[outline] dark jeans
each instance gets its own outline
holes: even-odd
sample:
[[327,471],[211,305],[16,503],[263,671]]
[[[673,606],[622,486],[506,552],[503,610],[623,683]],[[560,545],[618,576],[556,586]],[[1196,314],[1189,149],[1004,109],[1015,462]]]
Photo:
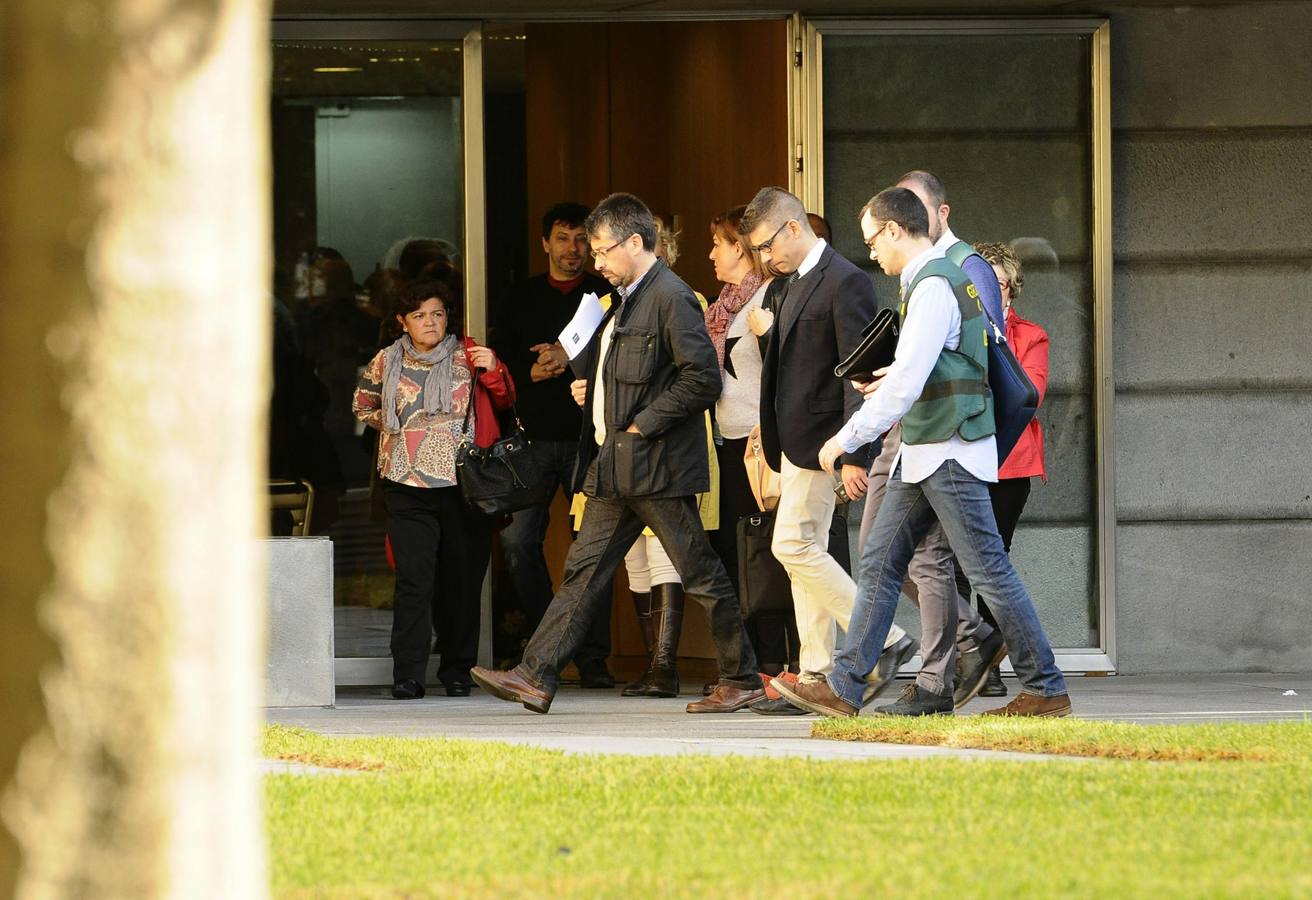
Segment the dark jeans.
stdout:
[[[1009,554],[1015,530],[1031,491],[1031,478],[1025,477],[1000,480],[988,485],[990,498],[997,526],[1004,548]],[[972,594],[970,584],[955,556],[953,562],[958,593],[969,604]],[[997,627],[996,619],[982,596],[976,595],[980,616],[991,625]]]
[[745,633],[736,594],[724,568],[711,547],[692,496],[677,498],[639,499],[589,498],[581,529],[567,558],[563,582],[527,647],[519,671],[532,682],[551,692],[559,686],[559,670],[577,651],[591,622],[611,603],[613,578],[625,555],[645,526],[650,527],[665,549],[683,581],[685,596],[706,607],[718,659],[720,680],[742,688],[760,687],[755,656]]
[[[550,500],[544,504],[515,512],[510,523],[498,534],[508,578],[526,616],[530,633],[537,628],[551,601],[553,592],[551,579],[543,551],[544,542],[550,522]],[[569,497],[568,486],[572,477],[577,451],[577,443],[562,441],[532,441],[533,451],[542,462],[553,484],[551,496],[554,500],[556,484],[563,487]],[[603,662],[609,657],[611,649],[610,636],[611,609],[609,605],[594,618],[575,656],[575,661],[580,664]]]
[[469,669],[477,662],[481,589],[489,558],[492,520],[466,506],[457,487],[419,488],[382,480],[387,519],[387,530],[396,564],[391,649],[394,666],[394,684],[413,679],[423,684],[436,625],[440,658],[438,677],[444,682],[470,680]]
[[[748,439],[725,439],[716,449],[720,472],[719,528],[709,533],[712,546],[723,563],[737,596],[741,596],[739,592],[737,525],[739,518],[759,513],[743,461]],[[796,665],[799,643],[795,616],[789,611],[759,613],[747,618],[745,623],[749,639],[762,670],[782,671],[790,665]]]

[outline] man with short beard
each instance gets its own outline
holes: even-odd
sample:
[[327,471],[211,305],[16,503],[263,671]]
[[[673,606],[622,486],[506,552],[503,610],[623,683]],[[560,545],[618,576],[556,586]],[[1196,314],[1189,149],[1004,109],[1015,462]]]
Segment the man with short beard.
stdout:
[[[548,259],[548,272],[523,281],[505,306],[493,336],[492,347],[510,370],[518,394],[517,410],[533,449],[553,483],[551,498],[543,504],[515,512],[511,524],[502,530],[499,537],[509,579],[526,614],[529,634],[540,622],[552,597],[552,582],[542,550],[549,525],[550,508],[557,484],[565,489],[568,501],[582,415],[569,393],[568,360],[557,337],[572,318],[583,296],[590,292],[602,296],[611,290],[608,282],[587,270],[588,248],[584,224],[590,210],[580,203],[560,202],[548,209],[542,218],[542,248]],[[610,653],[610,616],[607,608],[594,622],[575,658],[583,688],[612,688],[615,684],[605,662]]]

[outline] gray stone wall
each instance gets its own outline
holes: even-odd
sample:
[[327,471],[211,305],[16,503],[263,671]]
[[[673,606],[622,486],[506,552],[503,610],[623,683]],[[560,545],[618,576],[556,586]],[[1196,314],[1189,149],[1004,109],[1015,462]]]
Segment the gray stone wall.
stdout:
[[1312,59],[1307,51],[1312,19],[1310,3],[1248,3],[1201,7],[1111,7],[1114,241],[1115,458],[1117,495],[1117,665],[1121,672],[1312,671],[1312,492],[1312,370],[1300,331],[1312,306]]

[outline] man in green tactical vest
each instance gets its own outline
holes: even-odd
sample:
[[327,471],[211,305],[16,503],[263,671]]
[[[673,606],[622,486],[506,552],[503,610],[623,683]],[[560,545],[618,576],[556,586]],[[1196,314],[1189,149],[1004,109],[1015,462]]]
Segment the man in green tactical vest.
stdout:
[[[987,379],[987,331],[977,292],[968,279],[929,238],[927,213],[918,196],[904,188],[890,188],[873,197],[862,210],[861,227],[872,257],[888,275],[900,276],[902,328],[895,359],[879,386],[819,454],[819,463],[828,471],[841,454],[872,441],[900,421],[904,437],[863,554],[857,599],[849,627],[837,648],[832,671],[820,682],[777,687],[793,704],[825,716],[854,716],[860,709],[864,680],[878,660],[914,550],[937,520],[971,583],[995,612],[1021,686],[1021,693],[1009,704],[986,715],[1065,716],[1072,709],[1065,684],[1030,597],[1005,552],[992,512],[987,484],[996,481],[998,465],[991,397]],[[953,712],[952,692],[936,693],[916,682],[887,713],[914,715]]]

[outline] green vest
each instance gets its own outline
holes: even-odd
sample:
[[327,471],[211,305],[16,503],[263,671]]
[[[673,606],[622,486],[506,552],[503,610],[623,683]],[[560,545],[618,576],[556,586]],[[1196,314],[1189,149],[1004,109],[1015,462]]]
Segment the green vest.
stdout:
[[924,266],[904,291],[900,307],[901,322],[905,323],[907,304],[922,279],[940,276],[948,281],[957,300],[961,319],[960,343],[957,350],[942,349],[920,396],[902,420],[902,439],[905,444],[935,443],[947,440],[956,432],[965,441],[979,440],[995,433],[992,395],[989,388],[986,320],[975,287],[961,269],[946,259],[933,259]]

